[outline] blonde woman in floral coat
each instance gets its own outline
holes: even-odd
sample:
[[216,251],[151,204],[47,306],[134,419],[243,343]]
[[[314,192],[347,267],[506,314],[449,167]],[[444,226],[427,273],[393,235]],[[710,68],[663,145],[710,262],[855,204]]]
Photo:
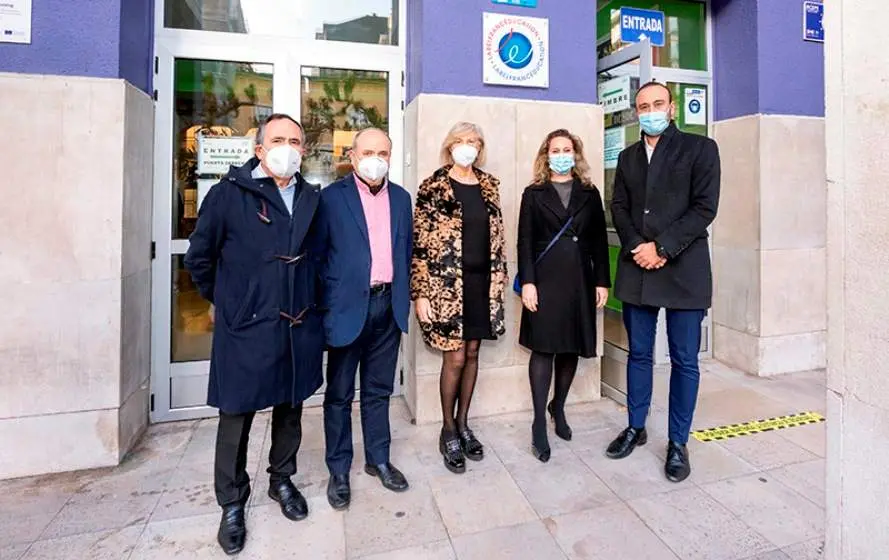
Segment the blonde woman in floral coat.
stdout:
[[505,242],[497,179],[481,170],[486,159],[483,132],[476,124],[461,122],[453,127],[442,144],[441,167],[420,185],[416,198],[411,287],[412,295],[425,342],[433,348],[443,352],[440,386],[441,402],[444,421],[439,444],[445,466],[454,473],[465,473],[465,458],[480,460],[485,456],[483,446],[475,437],[467,425],[468,412],[477,377],[479,348],[482,340],[492,340],[505,333],[504,310],[504,292],[507,281]]

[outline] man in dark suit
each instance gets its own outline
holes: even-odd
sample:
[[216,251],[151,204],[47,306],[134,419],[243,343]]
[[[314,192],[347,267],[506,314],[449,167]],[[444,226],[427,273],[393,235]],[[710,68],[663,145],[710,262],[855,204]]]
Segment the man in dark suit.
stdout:
[[410,196],[403,188],[387,180],[392,143],[384,131],[366,128],[355,136],[351,153],[353,173],[323,189],[321,207],[322,236],[328,249],[325,271],[325,297],[328,310],[324,320],[328,349],[327,381],[324,408],[327,465],[331,476],[327,490],[328,500],[335,509],[347,508],[351,499],[349,473],[353,456],[351,411],[355,388],[356,371],[360,368],[360,401],[366,473],[380,478],[384,487],[394,491],[404,491],[409,487],[404,475],[389,462],[390,450],[389,400],[393,390],[401,335],[408,330],[409,304],[409,273],[412,248],[412,213]]
[[690,475],[690,463],[686,446],[696,403],[700,376],[698,358],[701,340],[701,323],[711,305],[712,281],[707,229],[717,214],[720,183],[720,163],[717,145],[711,138],[680,132],[673,121],[675,107],[670,90],[660,83],[652,82],[641,86],[636,97],[636,107],[642,132],[642,140],[624,150],[619,156],[611,208],[614,223],[622,245],[615,283],[615,296],[623,302],[623,318],[629,340],[627,375],[628,426],[607,448],[608,457],[622,459],[648,440],[645,425],[650,406],[653,381],[653,357],[658,313],[662,307],[666,312],[668,342],[672,366],[669,403],[669,440],[664,472],[669,480],[679,483]]
[[278,502],[284,515],[295,522],[308,515],[306,500],[292,483],[301,436],[302,403],[321,386],[324,336],[318,298],[318,264],[325,251],[313,229],[321,195],[319,187],[306,182],[299,172],[304,140],[302,126],[288,115],[273,114],[260,127],[256,141],[256,156],[239,168],[232,167],[227,176],[211,188],[201,206],[196,229],[192,235],[184,263],[201,295],[215,305],[215,324],[210,365],[208,404],[219,409],[214,476],[216,498],[223,511],[217,539],[227,555],[242,551],[246,540],[245,508],[250,492],[250,480],[246,470],[249,433],[256,412],[272,406],[269,497]]

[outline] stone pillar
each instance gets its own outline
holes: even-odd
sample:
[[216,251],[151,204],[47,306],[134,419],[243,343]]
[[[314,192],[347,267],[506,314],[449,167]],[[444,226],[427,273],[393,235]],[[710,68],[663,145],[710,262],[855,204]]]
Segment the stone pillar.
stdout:
[[802,41],[802,4],[793,2],[757,2],[753,0],[714,0],[712,4],[714,26],[715,138],[719,144],[722,158],[722,194],[719,214],[713,226],[714,294],[714,357],[756,376],[824,368],[827,318],[825,311],[826,248],[823,97],[823,57],[821,44]]
[[106,0],[86,1],[48,0],[34,3],[32,44],[28,45],[0,44],[0,70],[18,73],[0,73],[0,165],[4,170],[0,196],[7,202],[0,207],[0,307],[5,315],[0,324],[0,450],[0,479],[118,464],[148,424],[150,357],[151,228],[154,104],[146,91],[150,88],[153,3],[149,0]]
[[[414,193],[418,184],[438,167],[439,146],[452,125],[462,119],[480,124],[486,135],[488,158],[486,169],[501,180],[501,196],[506,226],[510,279],[516,272],[516,224],[522,190],[530,183],[533,158],[546,133],[564,126],[583,138],[595,183],[601,187],[604,178],[602,110],[595,104],[595,52],[589,38],[595,37],[596,3],[585,0],[560,0],[558,7],[548,2],[533,10],[484,4],[470,0],[412,0],[408,7],[408,105],[405,112],[405,184]],[[550,83],[547,89],[488,86],[482,82],[482,15],[484,11],[549,18],[550,56]],[[529,353],[517,344],[521,302],[509,289],[507,293],[507,332],[499,341],[482,343],[477,393],[470,411],[474,416],[525,410],[531,407],[527,370]],[[441,356],[424,345],[415,320],[405,343],[405,391],[409,407],[418,423],[439,422],[441,418],[438,387]],[[572,392],[572,401],[599,399],[600,392],[599,359],[583,361]]]
[[886,505],[889,501],[886,466],[889,461],[889,295],[889,194],[885,147],[889,141],[889,130],[884,124],[889,118],[889,70],[880,34],[884,19],[885,3],[878,0],[832,0],[825,9],[826,115],[828,202],[828,372],[827,539],[826,556],[827,560],[889,558],[889,534],[884,530]]

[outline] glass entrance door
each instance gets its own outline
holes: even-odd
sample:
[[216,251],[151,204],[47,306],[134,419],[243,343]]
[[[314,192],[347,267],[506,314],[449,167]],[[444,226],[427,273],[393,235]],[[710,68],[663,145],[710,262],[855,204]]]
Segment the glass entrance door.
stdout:
[[[402,183],[402,59],[399,49],[368,47],[370,53],[358,58],[352,45],[310,49],[311,40],[272,41],[266,38],[210,33],[176,32],[195,35],[194,40],[157,41],[154,228],[155,258],[153,265],[152,343],[152,422],[215,415],[215,411],[205,406],[213,328],[213,307],[199,295],[182,263],[203,197],[232,165],[238,165],[252,157],[257,127],[273,112],[286,112],[299,120],[305,127],[306,147],[302,172],[308,181],[324,186],[351,172],[347,154],[355,133],[365,127],[378,127],[388,131],[393,141],[391,179]],[[321,404],[320,392],[306,404]]]
[[[639,126],[634,107],[635,95],[641,85],[651,80],[652,72],[651,48],[646,40],[599,59],[597,67],[597,82],[598,100],[604,111],[604,163],[605,175],[604,198],[613,285],[621,248],[621,244],[614,227],[609,209],[613,195],[614,178],[619,154],[623,149],[637,141],[639,137]],[[627,354],[629,350],[628,339],[623,323],[621,302],[614,297],[613,289],[603,313],[604,347],[602,362],[602,393],[622,403],[625,399]]]
[[[709,120],[709,79],[702,79],[701,73],[655,67],[652,63],[652,47],[645,41],[621,49],[598,60],[597,81],[599,104],[604,108],[605,206],[609,207],[612,198],[615,171],[619,152],[640,139],[640,129],[634,107],[635,96],[641,84],[654,80],[664,83],[670,88],[677,108],[676,121],[677,127],[684,132],[707,135]],[[626,331],[623,324],[621,302],[611,296],[604,311],[604,347],[602,369],[603,393],[623,403],[626,393],[626,362],[629,349]],[[669,360],[665,313],[660,313],[655,348],[655,364],[668,364]],[[612,281],[616,272],[621,245],[611,221],[610,212],[606,211],[612,272]],[[711,319],[708,314],[702,325],[701,357],[711,357]]]

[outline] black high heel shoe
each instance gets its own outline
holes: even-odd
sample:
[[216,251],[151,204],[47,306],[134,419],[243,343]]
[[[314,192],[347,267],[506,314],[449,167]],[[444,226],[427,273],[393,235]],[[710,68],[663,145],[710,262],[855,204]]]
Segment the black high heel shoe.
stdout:
[[442,430],[439,442],[439,450],[443,457],[443,461],[446,468],[450,471],[456,474],[460,474],[464,473],[466,469],[464,456],[462,451],[460,438],[455,434]]
[[551,401],[548,405],[547,409],[555,425],[555,431],[557,436],[566,441],[571,441],[573,433],[565,418],[564,407],[560,407],[560,409],[556,411],[555,401]]
[[474,461],[481,461],[484,457],[484,445],[473,435],[475,434],[468,427],[461,430],[459,434],[461,449],[465,457]]
[[551,454],[551,449],[548,442],[548,438],[546,434],[546,425],[544,420],[542,430],[539,430],[532,426],[532,452],[538,460],[544,463],[549,462]]

